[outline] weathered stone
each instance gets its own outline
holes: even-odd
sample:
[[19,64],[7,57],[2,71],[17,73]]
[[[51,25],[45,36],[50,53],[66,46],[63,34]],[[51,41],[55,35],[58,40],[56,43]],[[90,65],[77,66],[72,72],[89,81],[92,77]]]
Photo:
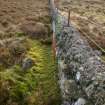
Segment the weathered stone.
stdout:
[[33,60],[29,58],[25,58],[22,65],[22,69],[25,71],[29,69],[34,65],[34,61]]
[[80,97],[74,105],[85,105],[86,103],[85,99],[81,98]]
[[67,98],[69,98],[70,100],[70,98],[74,99],[78,99],[80,97],[81,93],[82,92],[78,91],[78,87],[75,81],[73,80],[67,80],[64,82],[64,86],[65,96],[64,98],[68,100]]

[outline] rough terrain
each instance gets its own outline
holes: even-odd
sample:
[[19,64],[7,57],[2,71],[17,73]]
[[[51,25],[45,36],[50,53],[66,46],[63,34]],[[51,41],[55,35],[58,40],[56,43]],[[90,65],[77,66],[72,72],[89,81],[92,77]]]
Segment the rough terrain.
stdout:
[[[62,102],[58,83],[57,70],[57,65],[55,60],[54,62],[53,56],[51,50],[51,30],[48,4],[48,0],[0,0],[0,104],[3,105],[61,105],[61,101]],[[86,93],[85,96],[78,94],[81,87],[80,83],[84,87],[85,91],[93,101],[97,105],[105,104],[104,94],[105,90],[105,86],[104,74],[105,68],[100,58],[101,54],[99,51],[94,52],[89,46],[87,42],[85,43],[84,37],[77,34],[71,34],[72,27],[71,29],[66,28],[62,33],[61,38],[57,44],[62,44],[59,47],[58,53],[60,57],[60,61],[58,62],[60,65],[62,70],[61,71],[62,75],[66,77],[66,81],[61,78],[61,86],[63,82],[63,92],[66,93],[64,97],[64,105],[69,105],[71,101],[76,102],[82,97],[84,103],[84,99],[87,98]],[[56,0],[57,6],[63,15],[67,15],[68,10],[71,9],[71,21],[75,27],[79,27],[83,31],[86,33],[100,45],[105,50],[105,30],[104,32],[105,26],[105,1],[103,0]],[[75,80],[79,73],[80,76],[79,85],[75,84]],[[97,50],[96,46],[95,46],[88,40],[91,46],[96,50]],[[93,105],[90,101],[86,100],[88,105]],[[59,28],[57,31],[62,28],[61,23]],[[75,99],[69,100],[72,96]],[[68,34],[68,38],[64,37]],[[103,54],[103,60],[105,58]],[[72,66],[72,71],[74,72],[70,71]],[[70,44],[68,47],[68,43]],[[99,76],[103,73],[103,75]]]
[[0,105],[58,105],[61,103],[60,96],[59,87],[57,81],[57,66],[56,61],[53,60],[52,52],[51,48],[50,21],[48,7],[48,1],[46,0],[0,0]]

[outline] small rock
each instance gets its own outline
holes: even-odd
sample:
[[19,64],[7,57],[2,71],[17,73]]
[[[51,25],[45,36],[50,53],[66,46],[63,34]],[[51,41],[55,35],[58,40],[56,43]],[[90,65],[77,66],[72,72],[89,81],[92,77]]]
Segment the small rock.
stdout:
[[80,97],[74,105],[85,105],[86,103],[85,99],[81,98]]
[[22,69],[25,70],[29,69],[34,65],[34,61],[30,58],[25,58],[22,65]]
[[67,66],[62,59],[61,61],[60,59],[59,64],[60,68],[62,69],[66,69]]
[[94,91],[94,85],[92,84],[88,86],[85,90],[88,96],[91,96]]
[[102,57],[102,52],[97,50],[93,51],[96,52],[94,53],[100,57],[101,55]]
[[79,81],[81,76],[80,72],[77,72],[76,77],[76,81]]

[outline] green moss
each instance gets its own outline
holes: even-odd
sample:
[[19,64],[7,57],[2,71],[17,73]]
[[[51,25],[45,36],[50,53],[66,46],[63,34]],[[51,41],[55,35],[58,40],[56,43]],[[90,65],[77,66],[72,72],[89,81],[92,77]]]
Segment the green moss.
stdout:
[[105,62],[105,55],[100,57],[103,59],[101,60],[104,60]]
[[30,48],[27,52],[26,57],[28,57],[34,60],[35,64],[32,68],[26,71],[22,71],[21,67],[17,65],[9,69],[4,71],[4,70],[0,72],[0,83],[2,91],[3,92],[5,92],[4,85],[4,83],[8,82],[7,87],[5,87],[10,89],[7,89],[9,95],[8,99],[7,96],[0,95],[0,99],[2,97],[4,97],[5,100],[0,100],[0,104],[5,105],[5,104],[8,105],[11,103],[11,104],[14,102],[18,104],[19,105],[59,105],[60,103],[60,98],[61,100],[59,88],[57,81],[57,65],[55,61],[53,59],[50,46],[41,44],[41,43],[35,40],[28,39],[28,41]]
[[14,34],[18,37],[21,37],[25,35],[25,33],[21,32],[17,32]]

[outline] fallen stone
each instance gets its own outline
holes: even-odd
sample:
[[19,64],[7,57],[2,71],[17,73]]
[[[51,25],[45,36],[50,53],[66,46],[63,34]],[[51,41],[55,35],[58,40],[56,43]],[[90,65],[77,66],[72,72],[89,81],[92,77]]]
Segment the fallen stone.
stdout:
[[34,65],[34,61],[30,58],[25,58],[22,65],[22,69],[25,71],[29,69]]

